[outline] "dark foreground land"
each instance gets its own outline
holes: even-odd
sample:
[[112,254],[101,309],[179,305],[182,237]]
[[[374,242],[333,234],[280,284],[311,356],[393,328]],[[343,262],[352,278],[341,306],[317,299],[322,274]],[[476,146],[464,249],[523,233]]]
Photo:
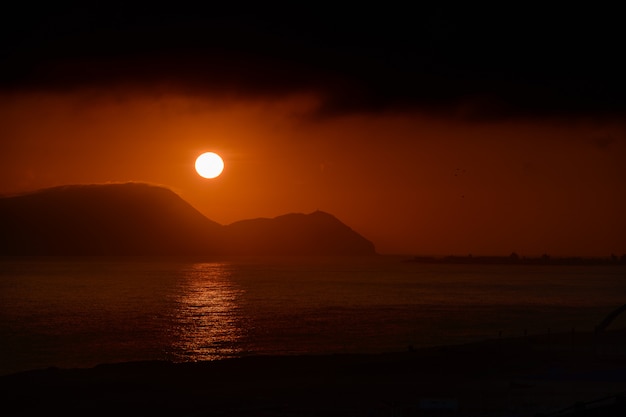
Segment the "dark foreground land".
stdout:
[[626,416],[626,331],[614,331],[597,335],[586,333],[545,335],[514,339],[503,339],[458,346],[418,349],[405,352],[374,355],[287,356],[279,357],[262,356],[198,363],[142,362],[102,365],[89,369],[47,369],[0,376],[0,415],[7,416],[95,416],[411,416],[575,416]]

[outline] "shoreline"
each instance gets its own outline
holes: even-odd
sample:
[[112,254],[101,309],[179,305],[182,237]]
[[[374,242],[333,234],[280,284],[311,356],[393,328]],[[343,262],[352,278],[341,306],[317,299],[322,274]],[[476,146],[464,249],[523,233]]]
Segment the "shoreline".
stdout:
[[389,415],[392,411],[397,415],[465,415],[489,413],[493,415],[532,415],[539,413],[555,413],[572,405],[588,403],[592,406],[594,400],[605,398],[603,407],[625,407],[626,383],[626,329],[595,335],[591,333],[566,333],[488,340],[460,345],[423,348],[392,353],[279,356],[252,356],[204,362],[187,362],[145,361],[98,365],[92,368],[63,369],[55,368],[28,371],[0,376],[1,410],[16,416],[60,413],[64,415],[273,415]]
[[552,266],[626,266],[626,253],[620,257],[614,255],[610,257],[584,257],[580,256],[562,257],[551,257],[547,255],[540,257],[521,257],[516,254],[508,256],[453,256],[455,255],[441,257],[423,256],[414,256],[404,260],[408,263],[427,264],[460,265],[505,265]]

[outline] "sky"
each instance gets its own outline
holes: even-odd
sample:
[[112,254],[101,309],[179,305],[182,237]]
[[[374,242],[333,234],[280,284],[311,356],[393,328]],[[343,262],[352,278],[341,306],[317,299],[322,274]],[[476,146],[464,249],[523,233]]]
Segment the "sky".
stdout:
[[[57,4],[36,8],[17,5],[3,13],[0,32],[0,194],[21,193],[55,185],[139,181],[167,186],[217,223],[297,212],[327,211],[373,242],[379,253],[418,255],[489,255],[618,256],[626,253],[626,85],[621,51],[626,32],[617,11],[606,8],[511,5],[492,7],[423,4],[418,10],[391,6],[327,7],[319,3],[288,8],[197,6],[183,2],[168,6],[94,2],[87,5]],[[209,181],[194,172],[194,159],[205,150],[220,153],[226,165],[223,175]]]

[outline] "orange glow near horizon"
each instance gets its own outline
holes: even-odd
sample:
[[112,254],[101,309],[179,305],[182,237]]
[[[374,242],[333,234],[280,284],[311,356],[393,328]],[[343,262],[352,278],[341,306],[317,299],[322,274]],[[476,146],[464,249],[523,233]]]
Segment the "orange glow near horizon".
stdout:
[[[624,126],[616,123],[580,122],[575,124],[517,121],[474,124],[433,119],[417,113],[343,116],[325,119],[308,117],[316,104],[316,97],[300,96],[278,100],[208,99],[175,95],[154,97],[75,94],[29,94],[0,96],[0,124],[4,140],[1,145],[0,193],[14,193],[63,184],[136,181],[160,184],[172,189],[209,218],[223,225],[247,218],[272,217],[291,212],[327,211],[375,243],[379,253],[425,254],[476,254],[569,255],[602,256],[626,253],[626,198],[622,185],[626,175],[626,143]],[[205,181],[191,169],[196,157],[207,149],[218,149],[228,166],[217,181]]]

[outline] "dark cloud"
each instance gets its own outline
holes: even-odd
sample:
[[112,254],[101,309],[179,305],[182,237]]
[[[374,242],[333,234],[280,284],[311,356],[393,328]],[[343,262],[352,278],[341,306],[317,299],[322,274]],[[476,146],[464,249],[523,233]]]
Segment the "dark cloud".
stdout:
[[110,4],[101,7],[97,5],[79,7],[51,7],[34,11],[23,8],[3,16],[0,86],[3,90],[45,89],[60,90],[115,86],[138,89],[173,88],[192,94],[236,94],[252,96],[278,96],[302,92],[315,92],[325,98],[319,115],[418,109],[470,118],[535,117],[621,116],[626,110],[626,85],[622,75],[626,69],[620,57],[621,45],[626,36],[617,10],[544,8],[540,9],[490,8],[425,6],[420,9],[366,9],[316,8],[220,10],[208,5],[200,8],[182,5],[159,8],[157,4],[145,7]]

